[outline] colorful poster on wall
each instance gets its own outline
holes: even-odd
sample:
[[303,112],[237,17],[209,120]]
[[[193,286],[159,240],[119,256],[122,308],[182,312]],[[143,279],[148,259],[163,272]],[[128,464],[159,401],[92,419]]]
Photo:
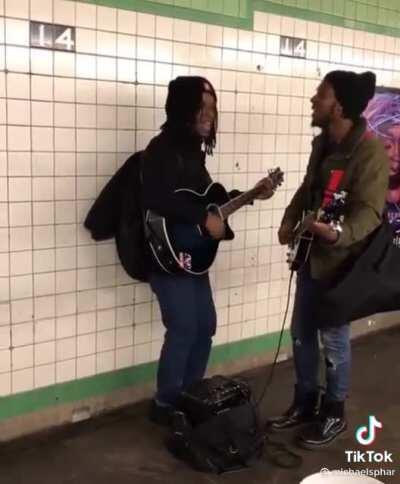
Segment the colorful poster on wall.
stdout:
[[388,218],[394,233],[394,242],[396,246],[400,247],[400,90],[385,88],[378,88],[374,97],[369,103],[364,115],[366,117],[369,129],[382,140],[389,159],[389,188],[386,196]]

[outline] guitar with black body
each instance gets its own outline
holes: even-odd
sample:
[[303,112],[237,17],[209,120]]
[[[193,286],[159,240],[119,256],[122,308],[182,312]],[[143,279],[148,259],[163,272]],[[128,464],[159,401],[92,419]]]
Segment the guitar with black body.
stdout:
[[[200,275],[207,272],[215,259],[220,241],[212,238],[202,226],[172,222],[153,211],[148,210],[145,215],[145,231],[150,248],[155,260],[161,269],[168,273],[186,272],[195,275]],[[231,200],[223,185],[217,183],[211,183],[203,194],[187,189],[178,189],[174,193],[181,198],[183,204],[189,200],[194,200],[204,205],[207,210],[220,217],[226,224],[229,229],[227,222],[228,217],[243,206],[253,201],[265,190],[265,186],[256,186],[252,189],[241,194]],[[283,181],[283,172],[277,168],[270,171],[268,178],[273,192]]]
[[[303,214],[303,220],[295,227],[294,231],[295,235],[293,241],[289,245],[288,259],[289,269],[292,271],[297,271],[307,262],[315,235],[309,231],[304,229],[303,222],[305,218],[306,214]],[[343,214],[347,193],[343,191],[332,194],[332,199],[317,212],[316,221],[329,224],[337,231],[342,232],[341,224],[343,221]]]

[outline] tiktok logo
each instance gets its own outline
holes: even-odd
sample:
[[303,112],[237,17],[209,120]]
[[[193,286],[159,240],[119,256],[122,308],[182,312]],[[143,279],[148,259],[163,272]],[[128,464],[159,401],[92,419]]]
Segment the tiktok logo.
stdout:
[[376,437],[376,429],[383,429],[383,424],[376,419],[375,416],[369,416],[368,426],[360,426],[356,431],[356,438],[359,443],[365,446],[367,446],[373,443]]

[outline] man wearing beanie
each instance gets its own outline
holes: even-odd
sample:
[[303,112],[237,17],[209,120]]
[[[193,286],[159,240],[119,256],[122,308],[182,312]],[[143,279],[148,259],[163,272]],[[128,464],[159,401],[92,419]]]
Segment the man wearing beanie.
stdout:
[[[161,127],[161,133],[152,139],[145,151],[143,159],[143,208],[155,211],[162,216],[178,222],[204,226],[214,239],[232,238],[234,234],[225,234],[225,224],[218,216],[210,213],[200,204],[188,201],[185,205],[174,193],[175,189],[186,188],[203,193],[212,180],[205,166],[205,154],[212,154],[216,142],[217,120],[216,93],[210,82],[201,77],[184,76],[170,82],[166,104],[167,122]],[[166,331],[157,373],[157,391],[151,407],[150,417],[155,423],[168,424],[174,411],[178,405],[180,393],[191,384],[204,377],[216,327],[216,313],[208,274],[196,276],[187,273],[169,274],[162,271],[153,260],[149,269],[149,282],[159,301],[163,323]],[[266,187],[259,199],[265,199],[273,195],[268,182],[264,179],[258,182]],[[231,196],[238,195],[240,191],[232,191]]]
[[[312,302],[324,288],[324,284],[341,273],[344,262],[361,255],[369,236],[381,223],[388,183],[388,162],[384,148],[378,139],[366,133],[366,121],[361,115],[375,92],[375,76],[371,71],[360,74],[339,70],[328,73],[311,99],[312,109],[312,126],[321,128],[321,134],[313,140],[312,151],[304,180],[285,212],[278,234],[280,244],[289,244],[293,239],[293,230],[304,212],[316,212],[322,205],[322,201],[331,195],[332,183],[337,185],[333,191],[345,190],[347,194],[342,231],[335,230],[330,225],[316,221],[314,215],[307,216],[304,222],[306,228],[315,235],[308,261],[298,272],[297,284],[291,330],[296,378],[293,403],[283,416],[271,419],[269,423],[271,428],[276,431],[302,427],[298,441],[301,446],[310,449],[316,449],[332,443],[347,427],[344,410],[345,402],[349,391],[351,364],[350,326],[348,321],[338,321],[328,325],[314,319],[312,315]],[[319,395],[319,335],[323,347],[326,369],[326,386],[324,395]]]

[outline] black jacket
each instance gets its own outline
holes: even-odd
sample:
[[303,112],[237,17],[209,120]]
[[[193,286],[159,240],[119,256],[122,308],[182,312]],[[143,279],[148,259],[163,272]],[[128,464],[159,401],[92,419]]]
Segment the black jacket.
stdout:
[[142,184],[143,208],[153,210],[165,217],[186,223],[200,224],[204,222],[207,214],[203,205],[190,202],[184,205],[173,192],[179,188],[186,188],[201,192],[205,190],[212,180],[205,166],[205,153],[201,151],[200,142],[195,139],[191,139],[184,141],[179,141],[170,133],[164,131],[151,140],[144,153],[142,171],[143,175]]
[[[138,152],[132,155],[110,180],[102,190],[86,217],[84,224],[95,240],[103,240],[115,237],[119,257],[124,268],[131,277],[143,281],[147,279],[149,270],[154,269],[155,265],[152,260],[149,249],[144,237],[143,214],[145,210],[151,209],[168,218],[184,223],[203,224],[207,215],[205,207],[199,203],[189,202],[184,204],[176,198],[173,191],[179,188],[187,188],[200,192],[204,191],[212,181],[205,165],[205,153],[201,150],[200,142],[195,139],[180,140],[169,132],[165,131],[152,139],[144,152]],[[239,195],[241,191],[233,190],[228,194],[232,197]],[[228,229],[226,239],[233,239],[233,232]]]
[[[178,222],[194,224],[203,224],[207,216],[206,208],[200,203],[193,201],[188,201],[184,204],[173,192],[178,189],[185,188],[203,193],[212,181],[211,177],[205,165],[206,154],[202,151],[200,141],[195,138],[187,138],[183,141],[167,130],[162,132],[151,140],[144,153],[142,169],[142,198],[144,210],[150,209],[165,217]],[[238,190],[233,190],[228,193],[231,198],[238,196],[242,192]],[[233,239],[233,233],[228,229],[226,239]]]

